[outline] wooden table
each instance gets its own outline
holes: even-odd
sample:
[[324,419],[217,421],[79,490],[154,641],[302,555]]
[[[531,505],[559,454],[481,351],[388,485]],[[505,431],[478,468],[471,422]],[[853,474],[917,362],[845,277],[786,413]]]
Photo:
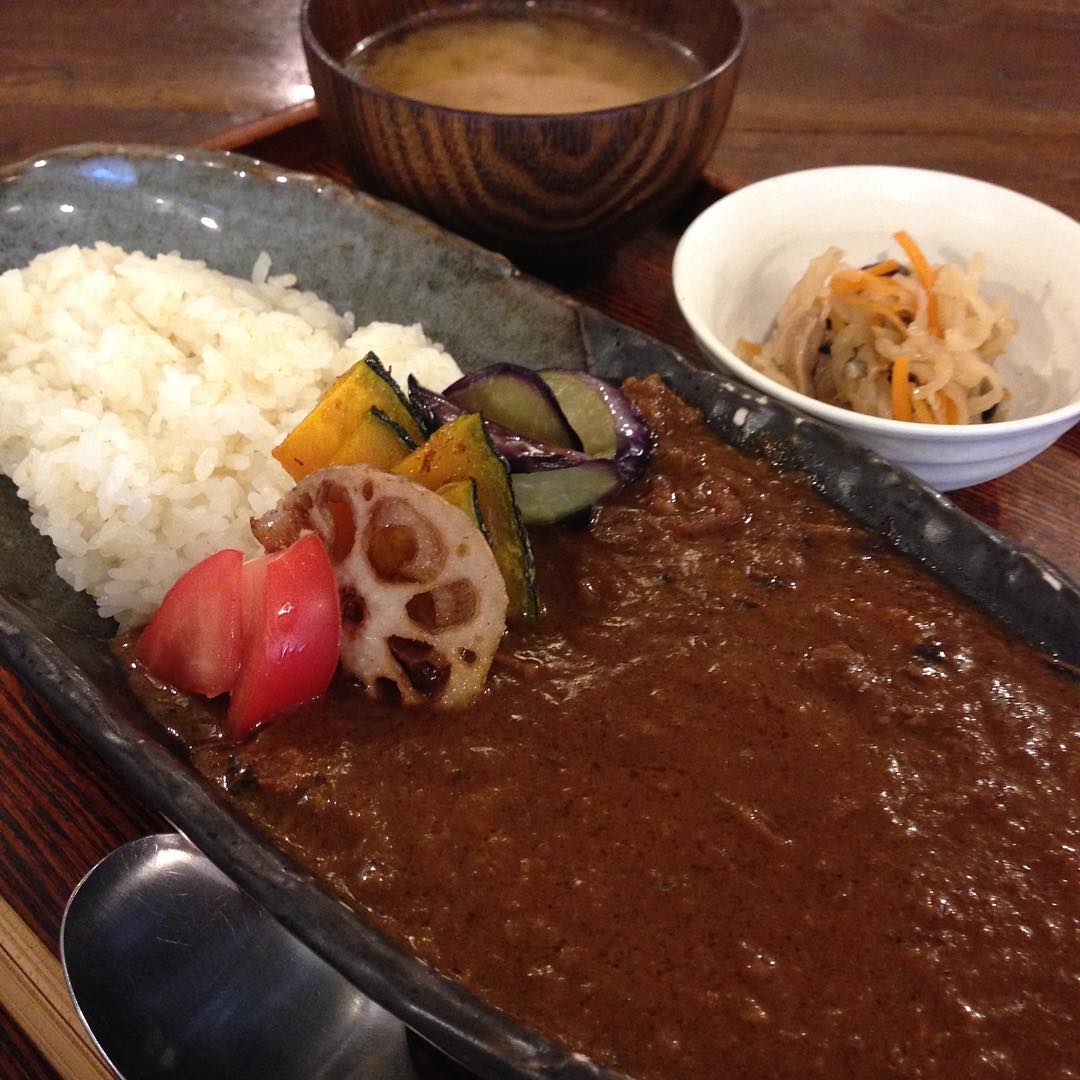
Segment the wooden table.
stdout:
[[[798,0],[744,0],[751,17],[751,32],[734,113],[709,170],[714,184],[721,187],[811,165],[878,162],[940,168],[1002,183],[1080,217],[1080,92],[1075,70],[1080,53],[1080,7],[1072,0],[911,0],[901,8],[867,0],[807,4]],[[297,0],[264,0],[222,4],[211,0],[144,0],[136,6],[49,0],[42,4],[0,4],[0,161],[12,161],[60,144],[96,140],[239,146],[279,163],[341,176],[308,105],[310,93],[296,30]],[[161,819],[126,793],[88,750],[0,668],[0,896],[50,950],[55,951],[63,905],[71,889],[94,862],[124,841],[162,827]],[[1051,559],[1073,576],[1080,575],[1076,506],[1080,505],[1079,427],[1039,458],[1010,476],[955,495],[965,509]],[[668,221],[621,246],[602,262],[550,279],[584,300],[693,354],[693,345],[670,292],[670,257],[678,231],[716,190],[704,187]],[[0,1011],[0,1077],[48,1077],[56,1074],[7,1013]],[[292,107],[292,116],[266,118]]]

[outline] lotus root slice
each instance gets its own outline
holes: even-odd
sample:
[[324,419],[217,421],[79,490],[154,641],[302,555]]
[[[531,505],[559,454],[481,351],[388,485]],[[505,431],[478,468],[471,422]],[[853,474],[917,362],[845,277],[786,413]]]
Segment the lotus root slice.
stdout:
[[341,662],[345,671],[359,681],[370,695],[411,705],[427,703],[445,709],[463,708],[479,696],[506,625],[507,595],[496,561],[482,533],[461,510],[409,479],[360,464],[328,467],[311,474],[288,493],[273,511],[252,522],[253,532],[267,551],[281,550],[306,530],[316,531],[329,553],[339,591],[342,615]]

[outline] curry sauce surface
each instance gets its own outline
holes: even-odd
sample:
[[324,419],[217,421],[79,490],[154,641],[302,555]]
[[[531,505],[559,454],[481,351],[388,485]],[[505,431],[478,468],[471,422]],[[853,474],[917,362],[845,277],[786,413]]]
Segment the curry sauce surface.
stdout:
[[504,1012],[604,1064],[643,1078],[846,1076],[1080,1077],[1080,693],[1072,679],[812,493],[805,481],[743,457],[706,430],[696,414],[653,380],[628,386],[658,438],[650,475],[599,512],[591,528],[533,531],[544,616],[510,632],[485,696],[467,712],[443,715],[374,704],[353,687],[337,685],[326,699],[269,725],[241,748],[204,738],[207,710],[156,695],[163,721],[186,734],[197,769],[230,789],[242,810],[385,932]]

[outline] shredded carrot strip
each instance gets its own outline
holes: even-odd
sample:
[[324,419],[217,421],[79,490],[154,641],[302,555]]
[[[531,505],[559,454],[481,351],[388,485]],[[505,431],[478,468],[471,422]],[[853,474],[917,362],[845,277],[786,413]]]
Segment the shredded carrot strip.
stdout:
[[927,330],[932,336],[940,338],[943,336],[941,327],[936,294],[929,292],[927,296]]
[[939,396],[943,404],[945,423],[950,424],[955,424],[959,422],[959,411],[957,406],[953,399],[942,391]]
[[839,272],[833,275],[830,280],[829,289],[830,293],[850,293],[863,291],[879,295],[899,298],[901,294],[899,287],[889,278],[881,278],[870,276],[858,271],[852,272]]
[[894,238],[908,256],[912,264],[912,268],[927,292],[933,287],[934,281],[933,272],[924,254],[906,230],[900,230],[894,233]]
[[934,292],[935,276],[924,254],[906,230],[900,230],[894,233],[894,238],[911,260],[912,267],[927,294],[927,330],[933,336],[938,337],[942,336],[936,296]]
[[912,400],[915,420],[922,423],[934,423],[934,417],[927,403],[922,399],[913,397]]
[[890,274],[899,268],[899,263],[895,260],[889,259],[869,266],[863,272],[869,275],[877,276]]
[[852,292],[856,291],[862,287],[862,281],[857,272],[835,272],[830,279],[828,289],[831,294]]
[[753,356],[757,356],[761,353],[763,348],[762,344],[756,343],[743,338],[739,338],[736,344],[736,348],[740,352],[746,353]]
[[909,374],[909,359],[905,356],[897,356],[893,362],[891,372],[891,397],[893,414],[895,419],[905,421],[912,420],[912,402],[908,380]]

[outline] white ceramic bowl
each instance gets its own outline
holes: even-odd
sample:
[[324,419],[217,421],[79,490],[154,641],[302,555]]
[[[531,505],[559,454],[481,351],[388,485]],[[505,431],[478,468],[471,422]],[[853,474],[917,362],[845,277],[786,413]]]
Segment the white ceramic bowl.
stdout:
[[[1026,196],[974,179],[932,171],[886,166],[846,166],[809,170],[775,177],[728,195],[701,214],[683,235],[675,254],[673,273],[676,299],[704,352],[725,372],[845,431],[848,435],[942,491],[987,481],[1030,460],[1080,419],[1080,223]],[[981,295],[1007,298],[1019,330],[996,365],[1012,395],[991,424],[940,427],[867,416],[821,402],[776,383],[737,358],[733,349],[738,338],[763,341],[787,295],[812,258],[833,244],[843,249],[848,263],[859,266],[889,255],[903,257],[891,237],[898,229],[907,229],[933,262],[966,262],[977,251],[987,258]]]

